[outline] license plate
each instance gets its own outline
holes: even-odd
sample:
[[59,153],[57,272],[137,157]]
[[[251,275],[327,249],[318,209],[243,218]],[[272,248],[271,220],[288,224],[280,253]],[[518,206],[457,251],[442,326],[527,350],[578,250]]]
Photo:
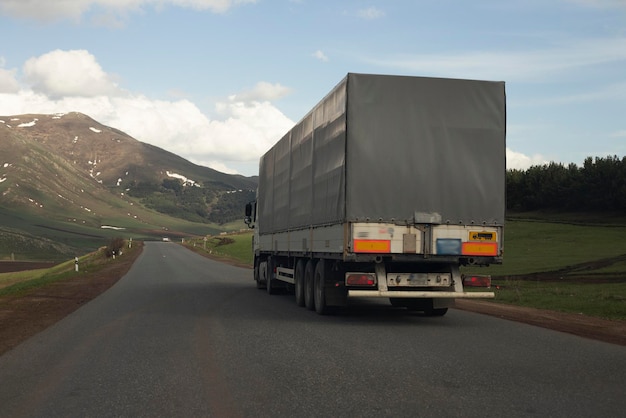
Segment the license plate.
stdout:
[[388,287],[449,287],[451,283],[451,279],[450,274],[446,273],[387,273],[387,283]]

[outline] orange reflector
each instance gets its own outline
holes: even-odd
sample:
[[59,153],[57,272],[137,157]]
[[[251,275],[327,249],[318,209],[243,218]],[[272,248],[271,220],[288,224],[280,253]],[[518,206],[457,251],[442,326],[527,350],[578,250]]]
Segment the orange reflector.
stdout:
[[489,256],[497,256],[498,250],[498,244],[494,242],[493,243],[485,242],[462,242],[462,255]]
[[463,277],[463,285],[466,287],[485,287],[487,288],[491,287],[491,276],[487,275],[471,275]]
[[391,253],[390,244],[390,240],[354,240],[354,252],[365,253]]
[[376,282],[375,275],[371,273],[346,273],[346,285],[353,286],[375,286]]

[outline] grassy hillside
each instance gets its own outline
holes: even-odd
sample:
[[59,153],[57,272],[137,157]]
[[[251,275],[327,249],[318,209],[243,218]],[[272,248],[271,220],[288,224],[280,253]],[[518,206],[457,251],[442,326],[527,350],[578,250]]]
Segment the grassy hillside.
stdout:
[[61,261],[88,253],[108,243],[110,239],[115,237],[132,238],[136,240],[152,240],[167,237],[174,239],[192,235],[203,236],[209,234],[218,234],[221,230],[216,225],[195,223],[153,212],[141,210],[142,216],[137,218],[121,213],[112,212],[104,216],[99,216],[91,222],[69,218],[65,221],[46,217],[44,212],[40,215],[32,212],[11,210],[0,207],[0,260],[42,260]]

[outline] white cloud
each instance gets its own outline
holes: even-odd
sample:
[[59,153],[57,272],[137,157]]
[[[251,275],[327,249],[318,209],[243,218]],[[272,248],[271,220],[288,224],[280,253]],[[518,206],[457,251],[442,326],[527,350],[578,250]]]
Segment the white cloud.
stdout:
[[[121,130],[141,141],[160,147],[198,164],[209,166],[224,172],[234,173],[234,169],[228,165],[232,162],[243,162],[256,171],[258,158],[293,126],[293,122],[268,100],[280,98],[291,90],[277,83],[259,82],[253,90],[232,96],[215,105],[221,120],[211,120],[199,110],[197,106],[188,100],[167,101],[150,99],[142,95],[125,92],[110,81],[111,77],[104,72],[93,56],[84,51],[55,51],[30,60],[24,87],[17,92],[0,92],[0,115],[11,115],[34,113],[50,114],[76,111],[84,113],[101,123]],[[241,172],[245,175],[256,175],[256,172]],[[80,68],[82,75],[76,72],[74,68]]]
[[52,98],[58,98],[66,96],[77,96],[90,97],[102,95],[118,95],[122,92],[96,61],[95,57],[84,50],[75,50],[69,51],[55,50],[39,57],[31,58],[25,62],[23,71],[25,80],[35,92],[43,94]]
[[0,14],[16,17],[46,21],[51,21],[61,19],[69,19],[77,21],[87,13],[93,11],[97,13],[96,21],[114,21],[118,19],[111,16],[124,16],[130,12],[140,11],[144,7],[151,6],[157,8],[162,8],[169,5],[203,11],[207,10],[215,13],[222,13],[239,4],[256,3],[257,0],[53,0],[0,0]]
[[319,60],[325,62],[329,61],[329,58],[325,55],[323,51],[319,50],[317,50],[311,55]]
[[363,19],[370,20],[377,19],[385,16],[385,12],[375,7],[367,7],[369,8],[359,10],[357,13],[357,16]]
[[622,130],[614,132],[609,135],[612,138],[626,138],[626,129],[624,130]]
[[0,93],[16,93],[19,89],[19,84],[16,79],[16,70],[9,70],[0,68]]
[[549,163],[544,157],[538,154],[534,155],[530,157],[521,153],[513,151],[506,147],[506,159],[507,169],[512,169],[525,170],[534,165],[541,165]]

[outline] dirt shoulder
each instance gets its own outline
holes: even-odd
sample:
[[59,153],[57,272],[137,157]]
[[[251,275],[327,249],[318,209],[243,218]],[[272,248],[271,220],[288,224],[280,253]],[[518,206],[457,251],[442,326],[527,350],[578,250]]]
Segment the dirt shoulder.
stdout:
[[574,314],[502,304],[493,302],[473,300],[456,300],[456,309],[464,310],[492,316],[572,334],[582,337],[620,345],[626,346],[626,321],[609,320],[587,316],[580,314]]
[[[98,272],[87,275],[80,275],[42,287],[20,296],[8,296],[0,298],[0,355],[10,350],[32,336],[44,330],[110,288],[129,270],[141,251],[135,251],[127,257],[120,257]],[[612,321],[580,315],[562,313],[507,305],[484,301],[468,300],[457,300],[456,309],[474,312],[551,329],[576,335],[583,337],[626,346],[626,321]]]

